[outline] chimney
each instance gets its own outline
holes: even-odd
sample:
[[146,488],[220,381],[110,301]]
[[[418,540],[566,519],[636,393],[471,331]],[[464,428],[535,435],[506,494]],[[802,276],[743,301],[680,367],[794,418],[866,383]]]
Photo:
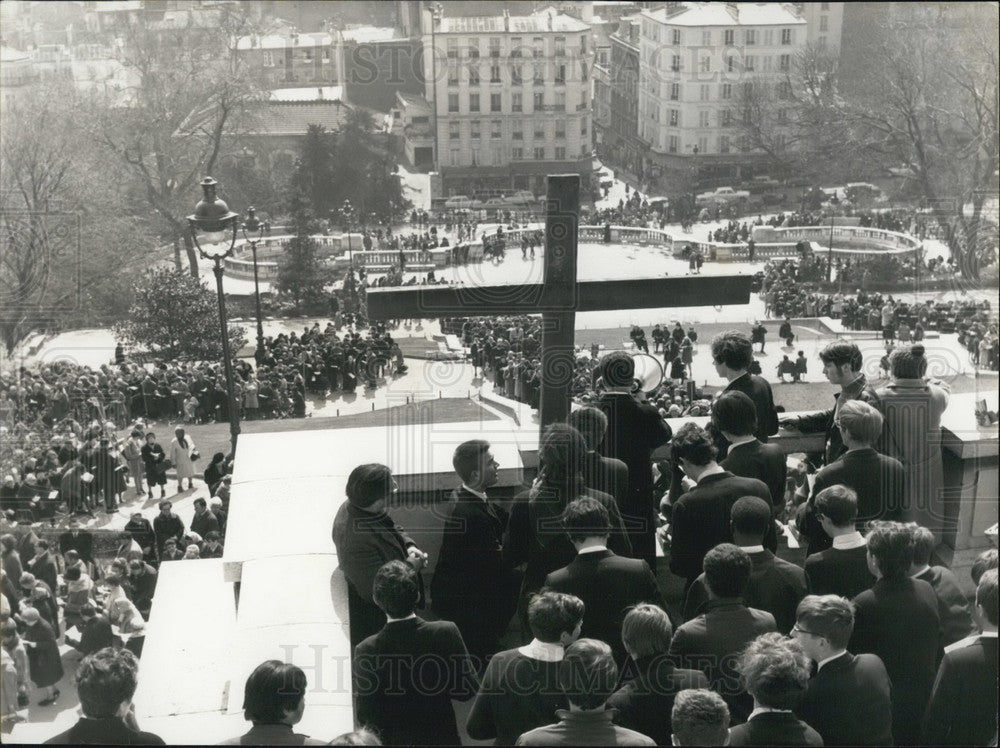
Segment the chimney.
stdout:
[[503,12],[504,30],[509,32],[510,28],[510,24],[509,11],[505,8]]

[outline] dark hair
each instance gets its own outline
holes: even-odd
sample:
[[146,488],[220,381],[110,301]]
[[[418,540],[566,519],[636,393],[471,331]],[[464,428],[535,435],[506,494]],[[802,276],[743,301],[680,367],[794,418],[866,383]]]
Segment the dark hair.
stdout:
[[574,428],[566,424],[554,423],[546,428],[539,447],[538,458],[540,466],[544,469],[546,483],[550,485],[568,487],[580,476],[586,451],[586,444],[581,434]]
[[213,454],[211,462],[214,464],[222,462],[225,460],[225,454],[222,452],[217,452]]
[[756,496],[743,496],[734,503],[731,510],[731,519],[734,532],[738,532],[744,535],[763,538],[773,521],[771,504]]
[[716,335],[711,342],[711,351],[713,359],[725,365],[730,369],[737,371],[747,369],[753,360],[753,348],[749,337],[740,331],[730,330]]
[[670,618],[663,609],[653,603],[638,603],[627,612],[622,625],[622,640],[628,650],[640,658],[668,652],[673,634]]
[[819,356],[824,364],[832,363],[839,367],[847,365],[855,372],[860,372],[863,365],[863,355],[856,343],[845,340],[838,340],[829,343],[820,351]]
[[82,605],[80,609],[80,615],[84,617],[92,617],[96,615],[96,609],[94,605],[88,602]]
[[570,702],[581,709],[592,710],[601,707],[615,690],[618,680],[619,672],[609,645],[599,640],[583,638],[578,640],[567,647],[559,669],[559,680],[563,691]]
[[106,647],[84,658],[77,667],[75,681],[82,710],[86,717],[96,719],[111,717],[117,713],[123,702],[131,700],[136,690],[138,662],[133,653],[125,649]]
[[563,511],[562,518],[562,523],[571,541],[579,542],[591,537],[609,536],[611,529],[610,515],[606,507],[597,500],[589,497],[583,497],[570,502]]
[[169,508],[172,508],[172,502],[168,500],[161,500],[158,504],[158,508],[161,509],[165,506]]
[[706,689],[684,689],[678,693],[674,700],[671,716],[672,731],[682,745],[705,746],[724,745],[727,740],[730,716],[727,704],[716,692]]
[[829,594],[827,595],[808,595],[799,604],[796,611],[796,621],[805,624],[803,628],[816,635],[826,638],[835,649],[846,648],[853,632],[855,619],[854,604],[841,596]]
[[363,509],[388,496],[391,490],[392,482],[392,472],[387,466],[375,463],[361,465],[355,468],[349,476],[346,487],[346,495],[351,505]]
[[151,437],[155,438],[155,436],[156,436],[154,432],[151,431],[146,433],[145,437],[147,440]]
[[597,448],[608,429],[608,417],[603,411],[596,407],[588,406],[576,410],[570,413],[568,420],[569,425],[577,429],[584,438],[588,448],[592,450]]
[[203,508],[207,508],[207,503],[205,499],[200,497],[193,501],[194,506],[199,506]]
[[792,709],[797,706],[807,689],[810,675],[810,661],[797,640],[790,639],[777,632],[761,634],[750,643],[739,657],[737,668],[746,689],[761,706],[776,709]]
[[36,549],[40,548],[44,550],[48,550],[50,546],[47,540],[43,539],[39,539],[34,544]]
[[925,375],[928,364],[925,354],[925,347],[921,344],[915,344],[911,346],[896,348],[890,355],[890,367],[892,376],[896,378],[919,379]]
[[982,576],[977,585],[976,598],[976,604],[982,607],[986,618],[988,622],[995,626],[998,625],[998,573],[997,569],[988,569]]
[[380,567],[374,578],[372,595],[375,603],[391,618],[405,618],[414,612],[419,596],[416,570],[406,561],[392,560]]
[[67,568],[64,572],[64,579],[67,581],[78,581],[81,577],[81,570],[79,566],[74,566]]
[[484,440],[476,439],[464,442],[455,449],[452,460],[453,467],[462,480],[468,482],[471,478],[473,472],[482,472],[483,468],[482,461],[492,445]]
[[907,526],[912,534],[913,552],[913,564],[924,565],[929,564],[931,556],[936,545],[936,541],[932,532],[927,528],[915,523],[908,523]]
[[272,659],[265,661],[256,667],[245,683],[243,708],[245,719],[256,724],[277,724],[283,722],[288,712],[297,710],[307,690],[307,679],[302,669],[295,665]]
[[748,554],[736,545],[729,543],[722,543],[709,550],[705,557],[703,562],[705,581],[709,589],[717,598],[731,598],[743,596],[750,579],[752,564]]
[[583,618],[585,610],[584,602],[574,595],[550,591],[544,591],[533,596],[528,603],[528,621],[532,635],[540,641],[548,643],[558,643],[563,632],[572,633]]
[[755,433],[757,426],[757,418],[756,407],[752,399],[744,393],[739,391],[726,391],[711,404],[711,420],[719,430],[727,432],[737,436],[747,436]]
[[709,433],[693,422],[689,422],[682,425],[675,434],[671,442],[671,454],[676,463],[682,458],[698,466],[705,466],[715,459],[718,452]]
[[905,578],[913,562],[913,537],[908,527],[900,522],[879,521],[873,523],[866,539],[868,551],[874,558],[883,577],[889,579]]
[[973,582],[977,587],[984,573],[989,570],[998,568],[998,559],[1000,559],[1000,554],[996,548],[992,548],[984,551],[978,555],[971,568],[970,573]]
[[836,484],[820,491],[815,497],[815,508],[818,514],[825,515],[836,527],[845,527],[851,524],[856,520],[858,512],[858,497],[854,490],[842,484]]
[[610,387],[630,387],[634,384],[635,370],[635,364],[633,359],[627,352],[618,351],[605,355],[598,364],[598,370],[606,385]]

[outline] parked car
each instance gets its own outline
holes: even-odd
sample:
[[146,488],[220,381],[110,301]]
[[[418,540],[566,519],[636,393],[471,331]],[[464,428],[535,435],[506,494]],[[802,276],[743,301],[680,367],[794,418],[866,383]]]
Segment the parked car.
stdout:
[[717,187],[714,191],[697,194],[696,198],[697,202],[708,204],[726,204],[738,200],[747,200],[750,196],[749,191],[743,190],[736,190],[730,186]]
[[471,209],[473,201],[468,197],[464,195],[455,195],[446,199],[444,203],[445,208],[451,210]]

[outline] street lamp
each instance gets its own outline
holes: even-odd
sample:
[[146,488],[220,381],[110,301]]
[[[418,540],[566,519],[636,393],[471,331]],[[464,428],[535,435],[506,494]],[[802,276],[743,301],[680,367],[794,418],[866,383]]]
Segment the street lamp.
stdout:
[[192,238],[201,256],[214,262],[214,271],[216,279],[223,353],[227,390],[232,452],[235,456],[237,440],[240,429],[234,393],[234,385],[228,328],[222,280],[224,259],[232,254],[237,236],[238,215],[230,210],[227,203],[216,197],[217,181],[211,177],[205,177],[200,183],[205,195],[196,205],[195,212],[188,219]]
[[349,199],[345,199],[342,206],[341,211],[347,234],[349,255],[350,266],[353,270],[353,256],[351,234],[351,226],[353,218],[353,209]]
[[255,303],[257,336],[257,344],[254,358],[259,366],[264,357],[265,351],[260,300],[257,254],[257,245],[262,240],[264,231],[263,223],[256,217],[254,208],[250,206],[247,210],[247,216],[242,227],[242,232],[252,251],[252,256],[254,276]]

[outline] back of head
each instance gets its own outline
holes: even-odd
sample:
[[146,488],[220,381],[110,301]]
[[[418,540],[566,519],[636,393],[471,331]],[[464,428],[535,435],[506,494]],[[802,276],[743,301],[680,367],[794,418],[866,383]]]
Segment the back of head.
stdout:
[[528,620],[532,635],[540,641],[548,643],[558,643],[563,633],[573,633],[582,620],[585,612],[584,603],[577,596],[551,591],[544,591],[533,596],[528,605]]
[[758,538],[762,539],[773,522],[771,505],[764,500],[755,496],[745,496],[734,502],[731,511],[731,519],[733,532],[751,538]]
[[824,515],[837,527],[846,527],[854,524],[858,513],[858,499],[855,491],[841,484],[837,484],[824,489],[818,493],[815,499],[815,506],[818,513]]
[[736,436],[745,436],[754,434],[757,426],[757,419],[756,408],[752,399],[744,393],[739,391],[726,391],[712,403],[711,410],[712,421],[718,429]]
[[484,440],[476,439],[464,442],[458,446],[453,454],[452,464],[456,472],[464,482],[469,483],[472,479],[472,474],[477,471],[482,471],[484,455],[490,450],[490,443]]
[[793,709],[799,702],[807,689],[810,675],[810,662],[798,641],[788,638],[777,632],[762,634],[749,644],[740,656],[737,668],[746,689],[760,706],[786,710]]
[[306,692],[307,684],[305,673],[295,665],[277,660],[267,660],[259,665],[248,677],[245,686],[243,707],[245,719],[256,724],[281,724],[286,718],[286,712],[296,712]]
[[991,548],[979,554],[973,564],[970,570],[971,577],[974,584],[978,585],[984,573],[989,570],[998,568],[998,560],[1000,560],[1000,554],[996,548]]
[[363,509],[388,496],[392,487],[392,472],[387,466],[375,463],[361,465],[355,468],[349,476],[346,487],[346,493],[348,500],[352,506]]
[[846,648],[853,632],[855,616],[853,604],[845,598],[835,595],[808,595],[799,603],[796,613],[796,622],[803,630],[826,638],[834,649],[838,650]]
[[608,425],[608,419],[606,414],[598,408],[592,406],[588,406],[573,411],[568,418],[568,424],[580,432],[586,443],[588,450],[594,451],[604,438]]
[[838,426],[854,441],[870,445],[875,443],[881,435],[884,420],[882,415],[876,408],[861,400],[854,399],[846,402],[839,408],[836,421]]
[[593,639],[580,639],[567,647],[559,670],[560,684],[568,700],[580,709],[593,710],[601,708],[617,686],[619,672],[610,647],[604,642]]
[[929,565],[932,554],[936,545],[936,541],[932,532],[927,528],[914,523],[908,523],[907,526],[912,535],[913,551],[913,564],[920,566]]
[[740,371],[747,369],[750,365],[753,358],[753,348],[749,337],[743,333],[733,330],[729,330],[716,335],[711,342],[711,349],[713,360],[726,366],[731,370]]
[[730,718],[727,704],[720,695],[707,689],[686,689],[679,692],[674,700],[671,716],[673,736],[673,745],[710,746],[721,746],[727,743]]
[[901,346],[895,349],[890,355],[890,370],[893,377],[899,379],[919,379],[925,376],[928,364],[925,354],[925,347],[921,344],[915,344],[911,346]]
[[671,452],[673,459],[677,461],[683,458],[696,465],[702,466],[707,465],[717,457],[717,450],[710,435],[702,428],[691,421],[681,426],[675,434],[671,442]]
[[743,595],[750,579],[752,564],[748,554],[736,545],[728,543],[722,543],[711,549],[706,555],[704,561],[705,581],[710,592],[717,598],[735,598]]
[[550,425],[544,432],[539,448],[539,464],[544,471],[546,484],[554,485],[568,485],[581,473],[586,452],[586,445],[582,436],[577,430],[566,424],[555,423]]
[[635,371],[634,359],[627,353],[620,351],[605,355],[600,361],[598,370],[606,386],[611,387],[632,387],[634,383]]
[[588,538],[609,536],[611,529],[610,515],[607,508],[596,499],[585,497],[571,501],[563,511],[562,520],[563,525],[571,541],[580,542]]
[[668,652],[672,636],[672,624],[666,612],[658,606],[650,603],[640,603],[627,612],[622,625],[622,640],[627,650],[637,659]]
[[362,727],[355,731],[344,733],[333,738],[328,744],[331,746],[381,746],[382,744],[379,738],[374,732]]
[[414,612],[419,596],[419,590],[416,572],[410,564],[403,561],[396,560],[385,563],[376,573],[373,584],[373,600],[385,612],[388,617],[397,619],[407,617]]
[[998,570],[995,568],[985,571],[978,583],[976,594],[976,605],[981,608],[985,621],[994,627],[998,626]]
[[913,535],[907,526],[898,522],[880,521],[873,523],[866,540],[868,551],[875,560],[882,577],[889,579],[905,578],[913,562]]
[[855,372],[860,372],[863,365],[863,356],[857,344],[846,340],[837,340],[828,344],[820,351],[819,356],[823,364],[832,363],[839,367],[849,366]]
[[76,670],[75,681],[82,710],[85,716],[92,719],[98,719],[112,717],[117,715],[123,703],[131,701],[137,686],[138,661],[132,653],[125,649],[116,649],[108,647],[86,657],[81,661]]

